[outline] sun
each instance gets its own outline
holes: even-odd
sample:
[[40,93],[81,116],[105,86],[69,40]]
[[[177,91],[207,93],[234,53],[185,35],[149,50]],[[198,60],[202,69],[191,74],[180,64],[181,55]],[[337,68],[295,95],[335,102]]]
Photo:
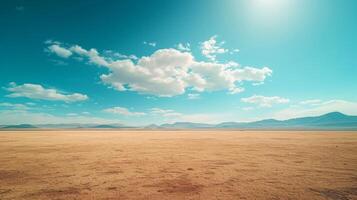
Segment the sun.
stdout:
[[289,8],[289,4],[293,1],[289,0],[251,0],[249,1],[251,9],[255,10],[256,12],[263,13],[267,14],[274,15],[285,12]]
[[245,7],[244,9],[246,21],[253,24],[266,28],[276,28],[283,25],[286,25],[291,18],[294,11],[294,0],[250,0],[245,2]]
[[283,5],[288,3],[289,0],[251,0],[252,3],[256,5],[254,6],[259,6],[263,8],[272,8],[272,9],[283,6]]

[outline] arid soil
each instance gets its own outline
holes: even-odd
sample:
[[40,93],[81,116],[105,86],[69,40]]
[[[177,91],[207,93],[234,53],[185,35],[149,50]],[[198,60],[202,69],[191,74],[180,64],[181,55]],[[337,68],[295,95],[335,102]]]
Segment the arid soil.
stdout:
[[99,130],[65,131],[0,131],[0,199],[116,199],[248,199],[342,199],[340,200],[357,199],[357,132],[324,132],[314,131],[310,132],[296,131],[222,131],[215,130],[205,131],[103,131]]

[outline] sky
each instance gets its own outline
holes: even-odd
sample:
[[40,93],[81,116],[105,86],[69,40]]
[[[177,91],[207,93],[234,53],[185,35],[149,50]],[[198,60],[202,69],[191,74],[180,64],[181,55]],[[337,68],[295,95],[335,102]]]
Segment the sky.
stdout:
[[165,0],[141,1],[101,1],[97,0],[59,1],[34,1],[4,0],[0,4],[0,124],[102,123],[120,123],[128,125],[140,125],[182,122],[218,123],[230,121],[252,121],[271,118],[280,119],[319,115],[335,111],[357,116],[357,2],[352,0],[255,0],[169,1]]

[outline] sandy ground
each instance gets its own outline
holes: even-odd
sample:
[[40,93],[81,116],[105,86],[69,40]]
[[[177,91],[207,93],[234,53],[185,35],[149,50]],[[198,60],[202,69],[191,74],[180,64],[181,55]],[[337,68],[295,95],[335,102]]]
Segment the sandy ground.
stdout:
[[15,199],[203,199],[342,199],[357,199],[357,132],[319,132],[217,131],[38,131],[0,132],[0,200]]

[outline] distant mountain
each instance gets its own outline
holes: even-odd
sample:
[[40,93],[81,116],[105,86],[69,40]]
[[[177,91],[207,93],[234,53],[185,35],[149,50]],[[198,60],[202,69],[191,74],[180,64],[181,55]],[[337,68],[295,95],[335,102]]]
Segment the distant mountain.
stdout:
[[35,128],[54,129],[78,129],[85,128],[83,129],[96,128],[130,128],[132,127],[121,124],[89,124],[73,123],[70,123],[66,124],[40,124],[32,125],[28,124],[12,125],[0,125],[0,129],[11,128]]
[[216,126],[212,124],[197,123],[187,122],[175,122],[177,123],[169,124],[163,124],[159,127],[164,128],[179,129],[183,129],[188,128],[186,129],[201,128],[213,128]]
[[29,124],[11,125],[0,125],[0,129],[8,129],[12,128],[16,129],[35,128],[72,129],[83,128],[87,129],[92,128],[103,128],[108,129],[129,128],[152,129],[209,129],[213,128],[220,129],[310,129],[343,130],[357,130],[357,116],[351,116],[338,112],[332,112],[320,116],[296,118],[292,119],[285,120],[267,119],[258,121],[250,122],[225,122],[217,124],[198,123],[186,122],[178,122],[170,124],[164,124],[160,125],[152,124],[147,126],[141,127],[128,126],[121,124],[80,124],[76,123],[70,124],[43,124],[33,125]]
[[98,125],[91,127],[92,128],[118,128],[118,127],[111,125]]
[[115,128],[135,128],[135,127],[123,125],[121,124],[102,124],[98,125],[85,127],[83,128],[108,128],[106,129]]
[[23,129],[32,128],[36,128],[38,127],[28,124],[21,124],[17,125],[9,125],[1,127],[1,128],[8,129]]
[[282,122],[278,120],[272,119],[268,119],[259,121],[251,122],[230,122],[226,123],[226,122],[219,124],[216,125],[216,128],[261,128],[268,127],[272,128],[277,126],[281,126],[282,124]]
[[284,121],[289,125],[296,125],[315,126],[344,126],[348,125],[355,126],[357,125],[357,116],[350,116],[343,114],[339,112],[332,112],[324,115],[319,116],[315,117],[308,117],[291,119]]
[[183,122],[171,124],[164,124],[160,127],[169,128],[179,128],[183,129],[185,128],[189,129],[200,128],[235,129],[330,129],[357,130],[357,116],[349,116],[339,112],[332,112],[320,116],[310,117],[297,118],[286,120],[281,120],[269,119],[252,122],[225,122],[215,125],[209,124],[189,123]]
[[66,128],[68,129],[83,128],[87,127],[94,126],[94,124],[88,124],[72,123],[69,123],[65,124],[37,124],[36,126],[40,128],[58,129],[63,129],[61,128],[66,129]]
[[143,127],[146,129],[157,129],[162,128],[158,125],[154,124],[150,124],[150,125]]

